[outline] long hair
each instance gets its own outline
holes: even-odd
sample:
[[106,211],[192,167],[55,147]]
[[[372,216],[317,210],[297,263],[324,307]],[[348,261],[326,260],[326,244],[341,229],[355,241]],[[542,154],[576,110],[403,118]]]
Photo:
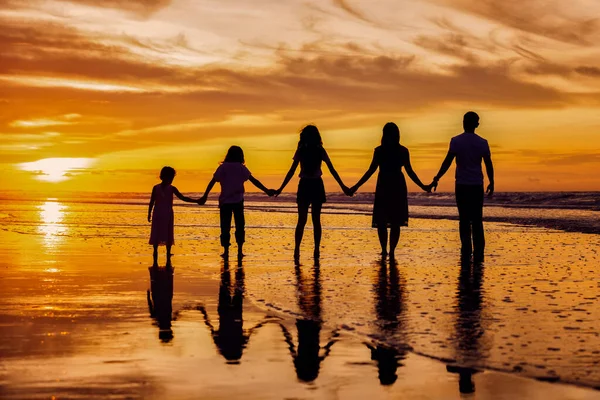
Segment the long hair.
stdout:
[[243,151],[241,147],[235,145],[230,147],[227,153],[223,162],[237,162],[243,164],[245,163],[245,160]]
[[300,135],[300,139],[298,145],[298,149],[305,148],[321,148],[323,144],[321,136],[319,131],[317,127],[313,125],[307,125],[301,130]]
[[400,145],[400,132],[398,127],[394,122],[389,122],[384,125],[383,132],[381,142],[382,147],[388,149],[398,148]]
[[313,125],[307,125],[300,131],[300,139],[298,143],[298,152],[304,170],[311,173],[319,169],[320,167],[323,156],[323,145],[320,133],[317,127]]

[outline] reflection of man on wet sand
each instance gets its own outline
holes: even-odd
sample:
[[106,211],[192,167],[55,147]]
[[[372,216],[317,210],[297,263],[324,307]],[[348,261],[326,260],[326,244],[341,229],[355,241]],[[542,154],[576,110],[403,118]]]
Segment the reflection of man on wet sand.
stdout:
[[173,332],[171,328],[172,314],[173,282],[173,268],[149,267],[151,287],[147,294],[147,299],[149,308],[150,316],[154,318],[159,328],[159,339],[164,342],[170,342],[173,338]]
[[[461,359],[463,363],[481,360],[482,356],[481,345],[481,340],[484,334],[484,330],[481,324],[482,294],[481,290],[484,270],[482,266],[477,266],[473,267],[468,261],[464,261],[461,265],[457,293],[457,306],[458,310],[457,319],[455,324],[456,336],[456,344],[457,358]],[[447,365],[447,371],[451,373],[455,373],[459,374],[459,389],[460,393],[471,393],[475,392],[475,385],[471,377],[479,371],[469,366]]]

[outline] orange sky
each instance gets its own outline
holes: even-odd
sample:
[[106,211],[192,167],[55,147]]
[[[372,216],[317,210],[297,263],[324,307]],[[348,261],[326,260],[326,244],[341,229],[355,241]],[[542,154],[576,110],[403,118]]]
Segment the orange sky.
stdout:
[[[497,172],[497,190],[600,190],[600,44],[599,2],[595,0],[503,0],[360,0],[104,0],[37,1],[1,0],[0,5],[0,170],[4,188],[41,191],[74,190],[147,191],[156,181],[161,166],[170,165],[179,170],[175,184],[183,191],[201,191],[230,144],[239,144],[245,149],[248,168],[269,186],[278,186],[290,164],[300,127],[310,122],[320,127],[326,147],[345,182],[351,186],[366,169],[385,122],[395,121],[401,129],[402,143],[410,149],[414,169],[429,183],[444,157],[450,137],[461,132],[462,113],[473,109],[482,116],[480,134],[490,141]],[[442,182],[440,190],[452,189],[452,172]]]

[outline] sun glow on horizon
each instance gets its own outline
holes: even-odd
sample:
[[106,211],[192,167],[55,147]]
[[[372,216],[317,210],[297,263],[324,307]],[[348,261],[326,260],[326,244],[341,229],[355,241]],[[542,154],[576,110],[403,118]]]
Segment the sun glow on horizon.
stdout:
[[[583,191],[600,189],[600,175],[591,173],[600,167],[600,43],[600,27],[589,23],[589,15],[600,14],[600,2],[590,0],[506,2],[457,0],[377,1],[356,0],[283,2],[273,0],[249,1],[131,0],[46,0],[42,2],[0,1],[0,59],[0,115],[0,171],[14,187],[49,194],[56,190],[97,191],[147,191],[162,166],[171,165],[178,170],[177,186],[196,188],[202,180],[209,180],[230,144],[242,145],[252,171],[268,184],[278,185],[285,174],[302,125],[317,124],[338,172],[346,181],[358,180],[368,167],[375,147],[379,144],[382,126],[389,121],[397,123],[419,178],[427,180],[436,175],[452,137],[462,132],[461,118],[468,109],[478,112],[482,118],[478,133],[489,141],[496,168],[497,191]],[[449,173],[438,189],[451,191],[454,183]],[[85,171],[93,161],[93,173]]]
[[89,158],[47,158],[36,161],[18,164],[21,170],[35,174],[38,180],[49,182],[59,182],[67,180],[74,174],[76,174],[90,167],[95,161],[95,159]]

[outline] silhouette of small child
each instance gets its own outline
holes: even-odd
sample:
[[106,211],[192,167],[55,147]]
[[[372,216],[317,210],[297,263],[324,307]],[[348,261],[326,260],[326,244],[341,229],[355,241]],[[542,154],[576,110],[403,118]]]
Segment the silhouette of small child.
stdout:
[[228,151],[224,160],[215,172],[213,177],[208,185],[204,194],[198,202],[201,205],[205,204],[209,194],[216,182],[219,182],[221,186],[221,192],[219,197],[220,219],[221,234],[220,237],[221,244],[224,249],[222,256],[225,258],[229,256],[231,222],[233,217],[236,227],[235,236],[238,247],[238,257],[243,257],[243,245],[245,241],[244,194],[244,183],[249,180],[253,184],[264,192],[269,196],[275,195],[275,190],[266,188],[260,181],[253,177],[251,173],[245,165],[245,160],[243,150],[238,146],[231,146]]
[[174,193],[181,201],[196,203],[198,201],[184,196],[173,186],[171,186],[177,172],[170,166],[166,166],[161,169],[160,175],[161,183],[154,186],[152,190],[148,211],[148,222],[151,222],[151,232],[149,242],[154,247],[153,254],[153,266],[158,267],[158,245],[166,245],[166,266],[171,268],[171,247],[174,243],[174,226],[173,197]]

